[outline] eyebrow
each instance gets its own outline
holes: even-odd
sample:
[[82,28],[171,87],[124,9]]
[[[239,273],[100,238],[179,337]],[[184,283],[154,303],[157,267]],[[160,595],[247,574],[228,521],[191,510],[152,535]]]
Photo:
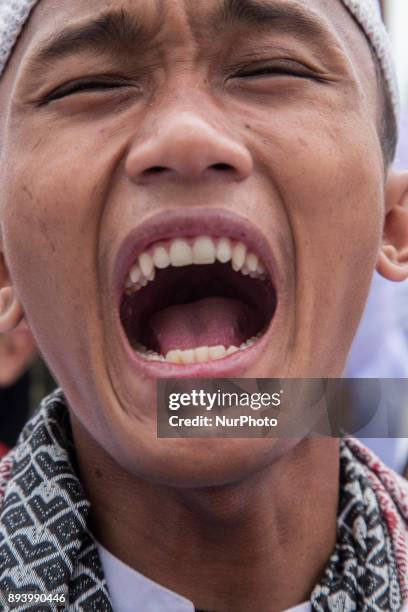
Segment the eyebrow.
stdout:
[[[34,64],[46,63],[82,53],[119,54],[133,55],[136,48],[145,48],[152,44],[161,27],[164,15],[159,15],[155,23],[147,24],[126,10],[112,10],[101,14],[98,18],[82,24],[66,27],[42,44],[32,60]],[[217,33],[233,25],[243,24],[256,27],[263,31],[272,29],[296,35],[300,38],[318,41],[323,39],[327,40],[328,31],[315,15],[294,4],[284,4],[275,0],[222,0],[221,4],[210,14],[209,24]]]
[[97,19],[75,26],[68,26],[50,38],[46,43],[41,46],[34,59],[35,63],[44,63],[65,58],[69,56],[83,52],[100,53],[134,53],[136,47],[149,44],[158,32],[158,24],[152,24],[148,26],[140,21],[134,16],[123,10],[113,10],[102,14]]
[[244,24],[262,29],[273,29],[296,35],[301,38],[309,39],[314,38],[320,39],[327,38],[329,31],[318,18],[312,12],[306,11],[297,5],[267,0],[223,0],[222,5],[213,12],[211,19],[212,24],[219,30],[234,25]]

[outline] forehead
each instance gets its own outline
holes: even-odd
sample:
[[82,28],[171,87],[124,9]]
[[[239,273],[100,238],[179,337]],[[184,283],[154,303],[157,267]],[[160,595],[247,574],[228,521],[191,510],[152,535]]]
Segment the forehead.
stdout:
[[288,28],[291,20],[295,24],[297,14],[300,18],[298,22],[301,30],[303,14],[305,24],[315,22],[333,34],[337,34],[338,38],[350,52],[362,53],[361,63],[368,57],[368,45],[359,27],[340,0],[310,0],[306,3],[302,0],[71,0],[67,3],[62,0],[40,0],[33,12],[19,46],[24,46],[31,41],[30,47],[56,33],[66,26],[97,19],[110,12],[123,12],[133,17],[144,29],[153,31],[176,29],[180,32],[188,31],[197,38],[203,31],[211,36],[212,31],[221,29],[227,22],[238,21],[254,28],[261,27],[263,15],[266,25],[274,21],[279,25]]

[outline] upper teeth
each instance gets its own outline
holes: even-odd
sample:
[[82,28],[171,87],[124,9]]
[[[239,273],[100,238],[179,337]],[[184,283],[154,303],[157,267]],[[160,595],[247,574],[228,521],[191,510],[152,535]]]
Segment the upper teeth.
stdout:
[[226,237],[216,238],[204,235],[191,239],[178,238],[158,244],[140,254],[137,261],[130,270],[128,277],[127,288],[133,292],[138,290],[155,279],[156,269],[164,269],[170,266],[179,267],[194,265],[205,265],[212,264],[218,261],[224,264],[230,262],[234,270],[253,277],[262,279],[266,278],[266,269],[256,254],[248,250],[244,243],[232,240]]

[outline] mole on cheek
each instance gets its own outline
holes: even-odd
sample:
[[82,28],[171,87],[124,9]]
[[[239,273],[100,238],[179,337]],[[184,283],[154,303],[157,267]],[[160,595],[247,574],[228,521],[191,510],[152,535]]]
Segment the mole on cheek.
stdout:
[[30,200],[33,200],[34,198],[34,196],[30,189],[25,185],[23,185],[22,188],[23,193],[25,193]]

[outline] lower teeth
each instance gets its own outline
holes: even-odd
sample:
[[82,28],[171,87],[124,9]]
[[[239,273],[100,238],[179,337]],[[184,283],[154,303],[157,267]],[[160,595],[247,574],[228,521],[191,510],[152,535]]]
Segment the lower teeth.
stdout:
[[260,331],[256,336],[254,336],[243,343],[239,347],[231,345],[227,348],[221,345],[209,347],[207,346],[198,347],[193,349],[183,350],[178,349],[170,351],[164,356],[152,350],[146,348],[143,344],[138,343],[133,347],[141,357],[148,361],[152,361],[167,362],[177,364],[187,364],[202,363],[219,360],[229,356],[241,350],[245,350],[254,344],[263,335]]

